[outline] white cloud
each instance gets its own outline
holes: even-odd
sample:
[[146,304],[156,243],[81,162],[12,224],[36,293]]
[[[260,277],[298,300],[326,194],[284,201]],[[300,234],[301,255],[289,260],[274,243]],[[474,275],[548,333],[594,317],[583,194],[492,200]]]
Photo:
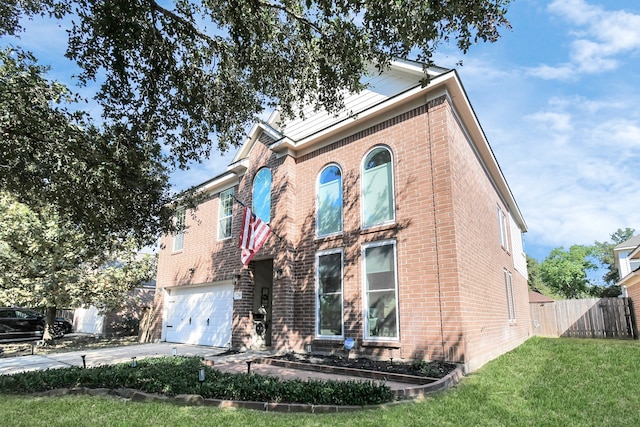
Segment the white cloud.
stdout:
[[525,72],[528,75],[535,77],[541,78],[547,80],[567,80],[571,79],[575,77],[575,67],[568,63],[564,63],[556,66],[552,66],[544,64],[536,67],[531,67],[526,69]]
[[566,80],[577,74],[585,74],[600,73],[617,69],[628,55],[637,54],[640,50],[640,15],[622,11],[609,11],[599,6],[590,5],[585,0],[555,0],[548,7],[549,12],[565,19],[569,25],[576,26],[568,31],[576,39],[571,42],[569,56],[570,62],[559,64],[555,66],[546,64],[531,68],[527,71],[530,75],[545,79],[555,79]]
[[537,112],[524,117],[537,122],[555,132],[565,133],[570,132],[573,130],[571,122],[571,115],[564,113],[552,112],[546,111],[548,112]]

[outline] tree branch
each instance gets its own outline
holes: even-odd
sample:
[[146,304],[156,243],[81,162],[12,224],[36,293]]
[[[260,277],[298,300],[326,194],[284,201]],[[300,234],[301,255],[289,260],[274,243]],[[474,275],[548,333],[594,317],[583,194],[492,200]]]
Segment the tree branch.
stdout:
[[191,22],[183,18],[169,10],[161,6],[154,0],[149,0],[149,3],[152,9],[160,13],[169,19],[174,21],[186,28],[193,34],[208,42],[210,44],[214,46],[218,47],[218,41],[206,34],[202,32]]
[[319,26],[312,21],[303,16],[296,13],[285,6],[262,1],[260,0],[255,0],[255,3],[263,7],[279,10],[283,12],[298,21],[302,23],[315,30],[319,34],[323,36],[327,35]]

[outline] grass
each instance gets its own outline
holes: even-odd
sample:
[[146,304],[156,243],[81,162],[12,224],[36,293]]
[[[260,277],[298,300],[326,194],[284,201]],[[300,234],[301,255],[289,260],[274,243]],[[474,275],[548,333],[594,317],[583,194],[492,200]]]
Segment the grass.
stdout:
[[198,407],[182,407],[158,403],[137,403],[110,398],[71,396],[59,398],[42,398],[2,395],[0,399],[0,418],[5,426],[58,426],[81,425],[122,426],[262,425],[267,426],[312,426],[335,425],[360,426],[550,426],[640,426],[640,343],[631,341],[532,338],[517,349],[489,363],[476,373],[466,378],[454,389],[423,400],[380,409],[332,415],[285,414]]

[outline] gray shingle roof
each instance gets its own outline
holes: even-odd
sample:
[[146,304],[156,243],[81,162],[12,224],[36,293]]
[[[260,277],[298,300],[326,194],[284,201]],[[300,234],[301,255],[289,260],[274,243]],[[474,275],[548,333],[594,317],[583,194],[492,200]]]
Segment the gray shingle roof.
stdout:
[[633,237],[626,241],[621,243],[614,247],[614,249],[633,248],[640,246],[640,234]]

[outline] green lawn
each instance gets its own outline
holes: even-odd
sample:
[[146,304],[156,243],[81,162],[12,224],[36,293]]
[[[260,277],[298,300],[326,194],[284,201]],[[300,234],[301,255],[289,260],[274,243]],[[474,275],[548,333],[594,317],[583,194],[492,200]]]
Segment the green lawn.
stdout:
[[476,373],[466,378],[456,388],[418,402],[412,402],[383,409],[331,415],[285,414],[200,407],[185,407],[156,403],[136,403],[110,398],[71,396],[60,398],[41,398],[6,396],[0,398],[0,423],[4,426],[219,426],[314,426],[318,425],[389,426],[521,426],[640,426],[640,342],[627,341],[533,338],[517,349],[491,362]]

